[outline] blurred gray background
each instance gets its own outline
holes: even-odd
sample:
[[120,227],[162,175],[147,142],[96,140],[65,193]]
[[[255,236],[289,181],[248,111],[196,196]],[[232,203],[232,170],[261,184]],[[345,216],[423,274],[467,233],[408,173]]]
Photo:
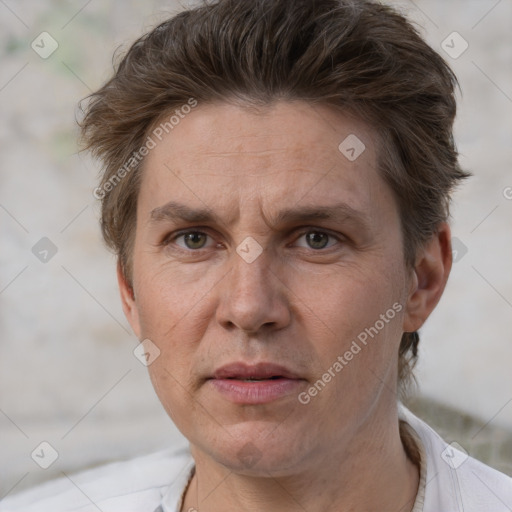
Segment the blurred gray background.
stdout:
[[[0,350],[0,497],[70,471],[163,448],[171,443],[184,442],[156,399],[145,368],[132,353],[138,343],[122,314],[115,278],[115,262],[100,241],[97,202],[92,195],[100,165],[77,153],[75,116],[78,101],[99,86],[112,74],[112,53],[121,44],[125,49],[134,39],[188,4],[169,1],[58,1],[0,0]],[[455,194],[452,225],[456,251],[452,274],[442,301],[422,331],[418,395],[410,405],[449,441],[457,441],[467,452],[512,475],[512,149],[512,0],[405,0],[393,3],[415,20],[429,43],[441,53],[457,73],[463,90],[455,129],[462,165],[476,175]],[[49,442],[59,456],[47,470],[37,465],[37,453],[50,453],[41,442]]]

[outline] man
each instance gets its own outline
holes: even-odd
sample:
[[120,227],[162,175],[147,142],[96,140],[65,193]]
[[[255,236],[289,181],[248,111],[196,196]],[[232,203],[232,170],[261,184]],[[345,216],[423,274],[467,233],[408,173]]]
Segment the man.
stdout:
[[82,125],[85,144],[104,164],[103,179],[93,194],[102,201],[102,228],[105,239],[118,255],[118,277],[124,311],[148,358],[150,378],[165,409],[190,443],[190,450],[172,451],[92,470],[74,478],[81,491],[60,481],[6,502],[3,510],[202,511],[382,511],[404,512],[503,511],[512,509],[512,480],[451,447],[398,401],[412,375],[421,327],[440,300],[452,265],[448,206],[452,189],[468,174],[460,169],[452,136],[455,77],[441,58],[424,42],[405,19],[390,8],[373,2],[341,0],[221,0],[180,13],[134,43],[109,82],[91,96]]

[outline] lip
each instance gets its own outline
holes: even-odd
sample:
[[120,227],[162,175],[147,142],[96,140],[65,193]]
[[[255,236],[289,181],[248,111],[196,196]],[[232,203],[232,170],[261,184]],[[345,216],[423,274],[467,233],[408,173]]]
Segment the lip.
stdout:
[[[251,365],[241,362],[235,362],[223,366],[215,371],[213,375],[207,382],[226,399],[236,404],[262,404],[271,402],[289,395],[296,395],[300,387],[304,385],[305,380],[292,371],[283,366],[264,362]],[[246,381],[250,378],[265,379],[256,381]]]
[[276,376],[291,379],[300,379],[300,377],[294,372],[283,366],[268,362],[262,362],[255,364],[249,364],[242,362],[233,362],[225,365],[216,370],[213,375],[213,379],[239,379],[256,378],[267,379]]

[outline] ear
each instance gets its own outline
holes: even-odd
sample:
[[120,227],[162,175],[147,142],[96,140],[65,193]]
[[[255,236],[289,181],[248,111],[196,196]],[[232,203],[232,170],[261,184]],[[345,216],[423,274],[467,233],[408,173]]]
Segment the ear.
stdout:
[[439,301],[444,290],[452,265],[451,231],[447,223],[443,222],[436,233],[432,237],[420,250],[411,277],[411,281],[404,319],[403,332],[414,332],[422,326]]
[[126,317],[138,339],[141,339],[141,334],[139,316],[134,294],[133,288],[128,282],[124,274],[120,260],[118,260],[117,267],[117,277],[121,298],[123,310]]

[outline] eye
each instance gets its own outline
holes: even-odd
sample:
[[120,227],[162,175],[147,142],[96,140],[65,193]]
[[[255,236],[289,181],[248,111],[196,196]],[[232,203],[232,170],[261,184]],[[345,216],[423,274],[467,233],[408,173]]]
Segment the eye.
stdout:
[[[301,234],[297,241],[297,245],[300,247],[310,248],[315,250],[319,250],[331,247],[333,245],[338,241],[334,236],[326,232],[317,230],[311,230]],[[306,245],[298,243],[303,238]]]
[[210,238],[208,234],[200,231],[190,231],[179,233],[169,239],[165,242],[168,246],[171,242],[175,242],[180,248],[191,250],[196,250],[205,248]]

